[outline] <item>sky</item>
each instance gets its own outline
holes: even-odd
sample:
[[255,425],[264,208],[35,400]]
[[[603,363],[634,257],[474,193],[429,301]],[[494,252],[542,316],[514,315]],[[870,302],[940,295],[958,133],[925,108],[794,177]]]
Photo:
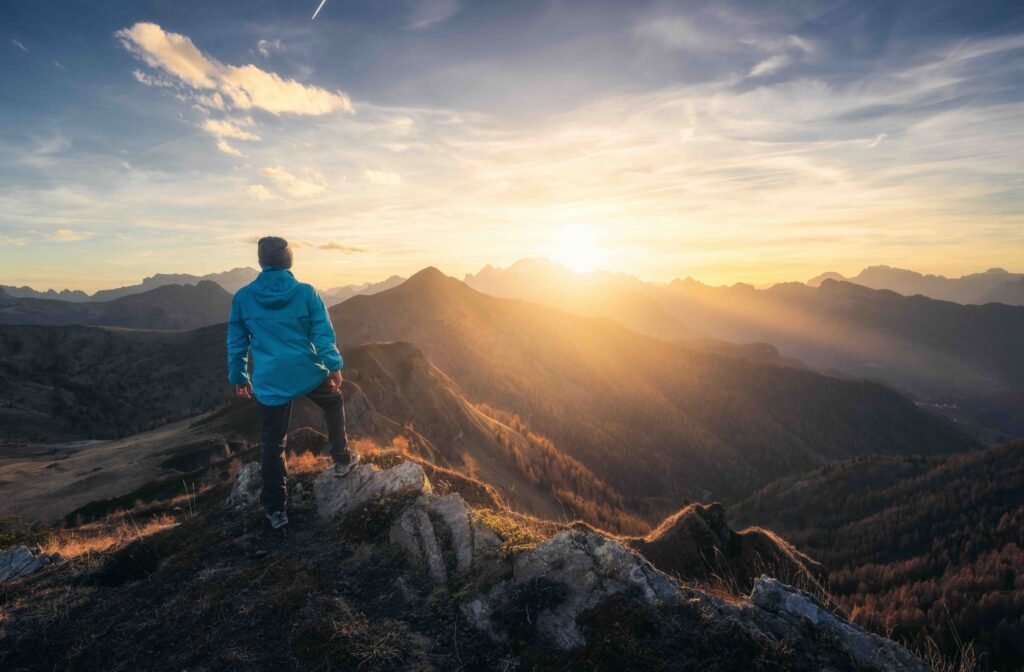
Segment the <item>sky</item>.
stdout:
[[545,255],[577,269],[604,268],[663,282],[688,275],[710,283],[800,281],[829,270],[850,274],[877,263],[954,276],[998,266],[1024,272],[1024,3],[1017,1],[757,1],[531,0],[328,0],[314,22],[310,19],[320,0],[170,0],[94,1],[5,0],[0,15],[0,284],[88,290],[133,284],[156,272],[209,273],[255,264],[255,241],[262,235],[284,235],[295,248],[297,277],[322,287],[377,280],[434,265],[452,276]]

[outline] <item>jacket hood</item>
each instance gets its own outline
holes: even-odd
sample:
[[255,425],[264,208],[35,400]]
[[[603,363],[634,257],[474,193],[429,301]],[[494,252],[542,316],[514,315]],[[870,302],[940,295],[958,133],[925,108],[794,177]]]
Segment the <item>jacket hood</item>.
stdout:
[[260,304],[271,309],[280,308],[288,304],[291,299],[300,290],[300,284],[291,272],[283,269],[265,268],[250,285],[253,298]]

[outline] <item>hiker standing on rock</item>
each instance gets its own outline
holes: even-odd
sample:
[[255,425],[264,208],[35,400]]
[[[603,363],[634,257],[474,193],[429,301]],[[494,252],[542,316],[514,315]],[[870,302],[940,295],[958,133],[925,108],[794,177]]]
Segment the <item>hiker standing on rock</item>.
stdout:
[[[291,272],[293,254],[285,239],[265,236],[258,241],[258,256],[262,271],[253,282],[239,290],[233,297],[227,339],[229,382],[234,383],[238,397],[258,400],[261,420],[261,502],[272,527],[276,529],[286,526],[287,471],[284,456],[292,400],[306,395],[324,411],[334,471],[337,476],[346,476],[358,461],[358,455],[347,445],[342,388],[343,359],[337,349],[335,333],[324,303],[312,285],[298,282]],[[253,362],[252,381],[247,370],[250,348]]]

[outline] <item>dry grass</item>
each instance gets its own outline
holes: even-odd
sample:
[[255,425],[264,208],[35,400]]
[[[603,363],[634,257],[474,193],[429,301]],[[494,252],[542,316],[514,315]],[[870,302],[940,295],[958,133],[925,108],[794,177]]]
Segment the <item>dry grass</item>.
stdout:
[[286,462],[289,475],[296,475],[314,473],[318,473],[328,468],[332,463],[331,457],[324,455],[316,455],[310,452],[306,452],[299,454],[293,454],[289,455]]
[[131,542],[177,525],[177,518],[168,514],[159,514],[138,524],[129,513],[111,515],[101,521],[66,530],[57,530],[44,542],[40,544],[45,554],[60,553],[62,557],[68,560],[103,552],[115,546]]

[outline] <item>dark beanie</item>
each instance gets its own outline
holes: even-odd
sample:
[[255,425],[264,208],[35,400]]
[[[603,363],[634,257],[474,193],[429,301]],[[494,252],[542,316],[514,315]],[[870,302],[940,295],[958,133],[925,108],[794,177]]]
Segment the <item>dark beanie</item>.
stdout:
[[259,263],[263,266],[270,266],[282,269],[290,269],[293,261],[293,256],[292,251],[285,239],[271,236],[261,238],[258,242],[258,253]]

